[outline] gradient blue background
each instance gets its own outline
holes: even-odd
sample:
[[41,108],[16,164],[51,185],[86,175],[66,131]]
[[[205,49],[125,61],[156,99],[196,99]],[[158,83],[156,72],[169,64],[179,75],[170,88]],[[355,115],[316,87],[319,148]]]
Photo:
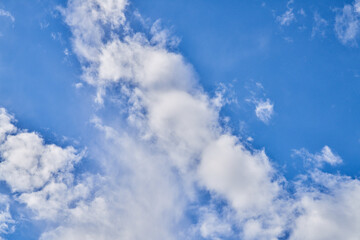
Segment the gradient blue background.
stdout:
[[[228,94],[238,101],[225,106],[221,114],[230,117],[230,125],[235,133],[245,137],[254,137],[253,148],[264,148],[276,166],[289,180],[304,171],[303,160],[291,157],[292,149],[306,148],[311,152],[318,152],[326,144],[345,161],[342,165],[324,170],[355,176],[360,176],[360,66],[360,52],[358,46],[344,46],[335,35],[334,24],[336,9],[352,1],[297,1],[293,4],[296,20],[288,26],[280,26],[275,17],[286,12],[286,1],[267,1],[264,7],[262,1],[212,0],[133,0],[129,8],[129,14],[136,10],[151,22],[161,18],[163,26],[168,27],[181,41],[176,51],[181,52],[197,71],[201,85],[212,96],[221,83],[228,87]],[[81,70],[78,61],[71,52],[70,32],[55,9],[56,5],[64,5],[66,1],[17,0],[19,1],[0,1],[0,7],[12,13],[16,20],[13,24],[8,18],[0,17],[0,104],[17,117],[19,127],[40,132],[49,141],[64,145],[77,139],[80,147],[86,146],[88,133],[92,127],[89,121],[96,107],[93,102],[93,90],[86,86],[80,89],[75,89],[75,84],[80,81]],[[268,125],[256,119],[254,105],[245,100],[252,96],[271,99],[274,104],[275,113]],[[315,11],[328,22],[324,37],[319,34],[311,36]],[[29,226],[24,225],[10,239],[23,239],[22,232],[28,234]],[[296,14],[302,8],[307,16]],[[263,90],[256,87],[256,82],[263,84]],[[67,57],[64,53],[66,48],[71,53]],[[64,140],[64,135],[71,140]],[[25,239],[33,239],[30,235]],[[6,192],[5,186],[1,187]]]

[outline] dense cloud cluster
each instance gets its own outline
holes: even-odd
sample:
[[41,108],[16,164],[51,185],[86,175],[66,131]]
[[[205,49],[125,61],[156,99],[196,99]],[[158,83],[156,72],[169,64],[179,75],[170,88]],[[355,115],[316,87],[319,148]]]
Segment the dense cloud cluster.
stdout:
[[[78,204],[83,199],[87,198],[90,190],[90,185],[88,182],[80,183],[75,183],[72,171],[75,165],[82,157],[82,153],[78,153],[73,147],[69,147],[63,148],[53,144],[45,144],[43,139],[39,134],[18,129],[13,123],[13,117],[5,111],[2,107],[0,110],[0,154],[1,158],[0,165],[0,180],[4,181],[9,187],[12,193],[13,200],[26,205],[33,213],[33,217],[39,219],[45,219],[53,221],[57,220],[65,215],[69,214],[70,206]],[[14,223],[9,210],[10,198],[1,196],[2,211],[0,220],[2,232],[6,231],[9,223]]]

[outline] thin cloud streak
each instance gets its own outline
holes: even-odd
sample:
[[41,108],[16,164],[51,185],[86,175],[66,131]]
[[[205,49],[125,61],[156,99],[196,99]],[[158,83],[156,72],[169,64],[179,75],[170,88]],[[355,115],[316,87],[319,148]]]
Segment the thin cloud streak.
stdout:
[[13,15],[9,12],[3,9],[0,9],[0,16],[6,17],[10,19],[12,22],[15,22],[15,19]]

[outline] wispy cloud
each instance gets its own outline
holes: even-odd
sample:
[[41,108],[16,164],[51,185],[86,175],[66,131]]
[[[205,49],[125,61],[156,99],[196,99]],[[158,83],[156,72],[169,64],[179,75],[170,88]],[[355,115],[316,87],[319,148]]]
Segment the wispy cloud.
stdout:
[[322,18],[318,12],[315,12],[314,15],[313,21],[314,19],[314,21],[312,29],[311,37],[314,38],[318,33],[321,37],[325,37],[325,29],[328,25],[328,22],[323,18]]
[[266,91],[264,87],[260,82],[256,82],[250,81],[250,85],[246,86],[246,87],[251,95],[250,97],[244,100],[250,103],[251,103],[252,107],[255,107],[254,111],[256,116],[258,119],[266,124],[270,121],[274,114],[274,104],[270,99],[266,97]]
[[1,194],[0,195],[0,240],[1,238],[2,240],[1,235],[11,233],[14,231],[15,231],[15,221],[12,217],[10,210],[10,200],[8,196]]
[[347,4],[340,10],[338,10],[335,19],[335,32],[341,43],[345,44],[356,45],[356,40],[358,36],[359,32],[360,24],[360,18],[359,20],[360,14],[359,7],[360,1],[355,1],[354,4]]
[[276,19],[279,24],[283,26],[289,26],[292,22],[296,20],[295,14],[294,14],[292,5],[294,2],[294,0],[290,0],[287,4],[287,10],[282,15],[278,16],[277,17]]
[[302,15],[304,17],[308,16],[307,15],[304,9],[302,7],[298,12],[298,14]]
[[314,164],[316,167],[320,167],[325,163],[329,164],[333,166],[342,163],[342,161],[341,157],[333,153],[329,146],[324,146],[321,151],[320,153],[313,154],[309,153],[306,149],[303,148],[299,150],[293,150],[293,156],[298,156],[302,158],[309,163]]
[[15,22],[15,19],[11,13],[2,9],[0,9],[0,16],[6,17],[10,19],[12,22]]

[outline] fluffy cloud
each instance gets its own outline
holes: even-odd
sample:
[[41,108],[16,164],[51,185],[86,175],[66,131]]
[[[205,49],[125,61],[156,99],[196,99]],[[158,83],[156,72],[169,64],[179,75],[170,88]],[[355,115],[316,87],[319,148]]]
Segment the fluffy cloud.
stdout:
[[234,136],[224,135],[212,143],[204,150],[199,168],[199,175],[202,183],[210,189],[215,191],[220,194],[224,195],[229,200],[231,204],[238,212],[243,217],[258,215],[272,203],[272,199],[277,196],[279,190],[279,186],[277,182],[271,182],[273,170],[264,152],[262,151],[251,153],[242,146]]
[[280,179],[276,180],[275,172],[264,151],[255,150],[251,152],[240,143],[236,137],[228,135],[222,135],[215,141],[207,146],[204,150],[198,170],[198,175],[202,184],[217,196],[227,199],[230,207],[235,210],[235,216],[232,222],[235,226],[242,228],[241,239],[272,239],[277,237],[281,237],[286,228],[287,218],[291,215],[292,209],[289,205],[291,201],[285,202],[281,198],[284,194]]
[[299,191],[300,198],[299,205],[301,212],[300,216],[296,219],[294,228],[290,238],[292,240],[298,240],[302,239],[311,240],[340,239],[357,239],[360,233],[358,227],[360,223],[359,201],[360,199],[360,182],[356,179],[352,179],[348,177],[331,175],[316,171],[311,174],[311,179],[314,183],[320,185],[319,189],[309,188],[311,189],[301,188]]
[[269,122],[274,112],[274,105],[268,98],[266,101],[262,100],[258,101],[256,101],[256,105],[255,112],[256,115],[262,122],[267,123]]
[[200,207],[200,218],[198,223],[196,229],[204,239],[219,239],[228,237],[233,235],[233,231],[231,221],[231,217],[229,213],[224,213],[220,214],[215,210],[213,206],[206,207]]
[[[39,134],[20,130],[13,124],[14,118],[2,108],[0,110],[0,154],[1,158],[0,165],[0,180],[7,184],[12,191],[14,200],[23,204],[34,213],[34,217],[38,219],[56,220],[60,217],[67,215],[70,210],[75,209],[78,202],[85,199],[89,196],[92,186],[91,182],[85,180],[75,184],[72,172],[74,165],[82,158],[82,153],[78,153],[73,147],[69,147],[63,148],[53,144],[45,144],[43,139]],[[9,211],[9,203],[4,203],[3,197],[0,204],[4,204],[5,208],[0,215],[0,219],[2,232],[7,231],[8,223],[13,223]]]
[[13,120],[13,116],[9,115],[4,108],[0,108],[0,142],[2,143],[7,135],[7,134],[15,132],[18,129],[11,123]]
[[[82,19],[87,12],[83,10],[94,6],[80,1],[70,1],[66,9],[61,10],[73,33],[73,47],[84,67],[83,80],[97,88],[98,93],[96,101],[103,104],[113,86],[121,92],[110,94],[123,94],[128,109],[127,116],[128,127],[133,128],[135,132],[129,132],[125,142],[119,129],[102,124],[99,118],[95,122],[117,146],[113,149],[106,147],[107,152],[121,153],[129,159],[116,157],[122,168],[128,169],[132,174],[124,177],[123,181],[135,183],[130,187],[116,187],[117,192],[131,191],[130,199],[144,199],[144,201],[132,206],[132,212],[123,211],[112,217],[114,222],[123,222],[126,218],[129,229],[117,231],[117,236],[133,236],[133,239],[141,238],[140,232],[147,235],[147,239],[174,238],[174,233],[169,233],[170,229],[176,228],[176,214],[168,212],[168,205],[180,212],[185,210],[186,204],[178,204],[173,200],[183,195],[185,202],[193,201],[198,186],[210,192],[213,198],[222,197],[237,213],[237,219],[243,223],[250,219],[263,229],[263,219],[270,219],[273,212],[268,210],[277,197],[280,191],[279,183],[274,179],[274,170],[264,152],[262,151],[252,153],[243,146],[236,137],[226,134],[219,124],[219,103],[217,99],[211,99],[199,86],[192,66],[186,62],[180,54],[168,51],[165,47],[170,40],[157,25],[152,27],[150,40],[143,34],[130,29],[123,14],[118,14],[118,22],[108,10],[102,7],[102,3],[94,1],[96,15],[87,16],[87,22],[73,21],[77,18]],[[157,206],[154,197],[149,198],[146,194],[156,195],[160,186],[163,192],[171,201],[156,208],[149,210],[147,206]],[[169,176],[167,182],[173,183],[169,186],[158,185],[156,176]],[[138,175],[144,167],[151,181],[143,182],[143,178]],[[156,235],[156,231],[146,231],[154,224],[162,227],[158,229],[163,235]],[[270,118],[268,107],[259,111],[264,118]],[[150,217],[154,220],[145,222],[144,225],[132,223],[132,219],[137,222]],[[124,32],[125,36],[112,31],[113,25],[119,27]],[[164,225],[164,211],[174,220]],[[131,146],[122,147],[132,142],[137,142],[138,150],[133,151]],[[203,228],[202,235],[210,237],[211,231]],[[271,234],[275,236],[283,231],[280,225],[278,230]],[[126,6],[125,1],[117,1],[119,6]],[[180,175],[169,178],[178,170]],[[151,151],[145,150],[146,146],[151,146]],[[257,233],[253,233],[251,237],[256,239]],[[120,202],[126,207],[130,203]],[[97,16],[103,16],[101,22]],[[61,228],[59,228],[57,234],[61,234]],[[117,24],[111,25],[112,20]],[[103,29],[110,31],[106,34]],[[148,209],[140,212],[139,209]],[[73,231],[67,228],[66,232]],[[142,156],[139,160],[137,154]],[[110,23],[110,28],[105,27]],[[160,214],[162,218],[156,218]],[[146,154],[141,154],[144,150]]]
[[43,186],[56,174],[61,171],[68,171],[79,159],[74,148],[70,147],[64,149],[55,145],[45,145],[42,138],[35,133],[21,132],[14,135],[8,135],[5,141],[0,146],[0,152],[3,160],[0,164],[0,179],[6,181],[14,192],[21,192],[32,191]]
[[40,219],[53,220],[64,219],[63,217],[69,214],[73,211],[78,210],[74,206],[72,210],[71,204],[77,206],[78,202],[85,199],[89,196],[92,184],[91,186],[88,182],[75,185],[70,184],[63,181],[53,180],[45,185],[41,190],[27,193],[23,193],[16,199],[21,203],[23,203],[31,210],[36,213],[35,218]]

